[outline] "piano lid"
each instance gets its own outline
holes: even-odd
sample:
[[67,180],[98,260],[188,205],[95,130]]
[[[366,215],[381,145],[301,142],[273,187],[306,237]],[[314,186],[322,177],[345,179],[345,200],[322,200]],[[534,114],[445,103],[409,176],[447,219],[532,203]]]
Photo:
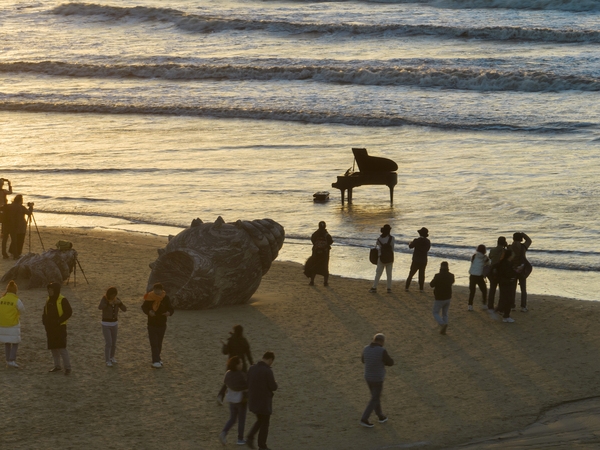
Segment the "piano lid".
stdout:
[[361,173],[380,172],[393,172],[398,169],[398,165],[393,160],[380,157],[369,156],[366,148],[352,148],[352,150]]

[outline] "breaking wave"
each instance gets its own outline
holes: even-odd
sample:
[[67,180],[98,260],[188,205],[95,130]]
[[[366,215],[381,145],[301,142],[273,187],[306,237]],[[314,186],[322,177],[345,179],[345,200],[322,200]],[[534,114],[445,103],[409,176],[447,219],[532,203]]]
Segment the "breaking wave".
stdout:
[[379,127],[392,127],[407,126],[428,127],[451,130],[494,131],[508,131],[542,133],[570,133],[595,125],[591,123],[576,123],[566,122],[535,125],[523,125],[506,123],[480,122],[482,123],[430,121],[385,114],[378,115],[373,113],[359,114],[324,111],[265,108],[223,107],[206,106],[168,105],[116,104],[64,102],[24,101],[0,101],[0,111],[15,111],[77,113],[158,115],[190,116],[298,122],[317,124],[342,124],[352,126]]
[[388,24],[320,23],[307,23],[270,20],[259,20],[230,18],[186,13],[177,9],[136,6],[137,7],[123,7],[83,3],[67,3],[54,8],[51,12],[58,15],[81,15],[86,16],[101,15],[115,19],[130,18],[146,21],[159,21],[172,23],[179,28],[188,32],[206,33],[239,30],[250,31],[264,31],[278,33],[326,34],[343,33],[351,35],[366,36],[394,35],[399,36],[436,36],[450,38],[473,38],[487,40],[504,41],[508,40],[565,43],[600,43],[600,31],[586,30],[515,27],[504,26],[475,28],[431,25]]
[[172,80],[205,80],[210,79],[233,80],[287,81],[309,80],[326,83],[390,86],[411,86],[482,91],[515,91],[534,92],[571,90],[588,91],[600,91],[600,78],[578,75],[561,75],[549,72],[531,70],[505,71],[487,69],[420,66],[366,66],[360,67],[339,64],[323,65],[309,62],[292,65],[271,63],[258,65],[232,64],[211,64],[193,65],[171,64],[145,65],[97,65],[44,61],[42,62],[24,62],[0,63],[0,72],[24,72],[58,76],[101,78],[107,77],[152,79],[156,78]]

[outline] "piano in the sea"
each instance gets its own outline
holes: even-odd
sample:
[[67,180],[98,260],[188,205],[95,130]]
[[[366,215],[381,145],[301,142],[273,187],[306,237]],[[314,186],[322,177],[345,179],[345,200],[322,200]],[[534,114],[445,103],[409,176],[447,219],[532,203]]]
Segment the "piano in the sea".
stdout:
[[332,183],[332,187],[340,189],[342,203],[344,203],[345,191],[348,190],[348,203],[352,203],[352,189],[359,186],[366,185],[387,185],[390,191],[390,202],[393,203],[393,193],[394,187],[397,183],[397,173],[398,165],[393,161],[389,159],[380,157],[369,156],[365,148],[351,148],[355,158],[355,162],[358,166],[359,172],[354,172],[354,166],[350,169],[342,176],[338,176],[336,182]]

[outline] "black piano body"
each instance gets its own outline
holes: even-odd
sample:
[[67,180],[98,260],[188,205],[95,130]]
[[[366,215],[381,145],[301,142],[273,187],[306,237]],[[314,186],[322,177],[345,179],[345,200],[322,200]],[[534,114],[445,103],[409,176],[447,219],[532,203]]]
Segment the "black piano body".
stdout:
[[397,173],[398,165],[392,160],[385,158],[369,156],[365,148],[352,148],[356,163],[358,164],[359,172],[353,172],[351,168],[342,176],[338,176],[336,182],[332,183],[332,187],[340,189],[342,203],[344,203],[346,189],[348,192],[348,203],[352,203],[352,189],[359,186],[366,185],[387,185],[390,191],[390,201],[393,205],[393,192],[394,188],[397,183]]

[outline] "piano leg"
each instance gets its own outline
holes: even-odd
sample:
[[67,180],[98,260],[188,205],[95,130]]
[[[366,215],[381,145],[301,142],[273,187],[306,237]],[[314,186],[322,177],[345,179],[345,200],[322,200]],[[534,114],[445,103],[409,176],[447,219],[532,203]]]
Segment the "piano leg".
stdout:
[[342,205],[344,205],[345,197],[345,191],[344,189],[340,189],[341,195],[341,199]]
[[348,191],[348,204],[351,204],[352,202],[352,188],[349,188]]
[[393,200],[394,186],[389,186],[390,192],[390,202],[392,206],[393,204]]

